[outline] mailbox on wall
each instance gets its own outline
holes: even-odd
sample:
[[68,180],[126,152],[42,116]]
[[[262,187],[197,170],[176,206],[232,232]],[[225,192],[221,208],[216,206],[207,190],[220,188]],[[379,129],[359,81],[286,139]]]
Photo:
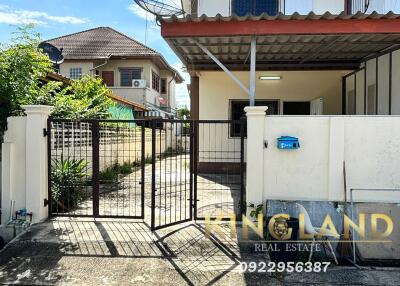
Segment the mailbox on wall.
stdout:
[[285,149],[289,150],[298,149],[300,148],[299,139],[295,137],[287,136],[281,136],[281,137],[277,139],[277,145],[278,149]]

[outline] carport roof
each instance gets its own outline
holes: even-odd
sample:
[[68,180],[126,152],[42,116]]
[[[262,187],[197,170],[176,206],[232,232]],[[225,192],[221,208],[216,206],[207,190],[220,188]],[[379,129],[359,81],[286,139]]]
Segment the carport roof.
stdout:
[[368,14],[358,13],[354,15],[341,14],[333,15],[328,12],[322,15],[311,13],[305,16],[300,14],[269,16],[265,14],[257,17],[253,16],[240,17],[236,16],[224,17],[220,16],[212,17],[207,16],[178,18],[174,17],[160,19],[162,35],[189,70],[220,70],[216,63],[204,53],[196,43],[202,44],[222,62],[229,70],[249,70],[250,41],[253,36],[257,36],[257,70],[300,69],[356,69],[364,61],[386,51],[400,48],[400,15],[391,12],[384,15],[376,13]]

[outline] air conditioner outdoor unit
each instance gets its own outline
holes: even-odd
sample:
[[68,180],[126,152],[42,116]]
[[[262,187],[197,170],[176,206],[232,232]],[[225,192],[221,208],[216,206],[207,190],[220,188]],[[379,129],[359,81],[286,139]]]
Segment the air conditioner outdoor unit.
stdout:
[[146,86],[146,80],[140,79],[133,79],[132,82],[132,87],[135,88],[145,88]]

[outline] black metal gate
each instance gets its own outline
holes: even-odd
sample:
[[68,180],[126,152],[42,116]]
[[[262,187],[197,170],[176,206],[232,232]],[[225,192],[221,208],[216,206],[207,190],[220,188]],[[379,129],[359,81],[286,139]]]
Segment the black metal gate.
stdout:
[[194,158],[194,192],[195,202],[194,200],[195,220],[201,220],[207,217],[213,219],[218,218],[222,220],[229,220],[233,216],[239,221],[246,208],[245,189],[245,166],[244,162],[245,158],[244,146],[245,142],[245,120],[200,120],[195,123]]
[[208,218],[230,219],[233,215],[239,220],[245,209],[245,199],[244,164],[245,120],[168,120],[164,119],[142,120],[69,120],[49,119],[47,131],[49,160],[49,215],[113,218],[124,218],[151,219],[151,228],[154,230],[188,221]]
[[152,135],[153,141],[152,150],[152,191],[151,214],[151,228],[154,230],[170,226],[192,220],[193,212],[193,175],[193,146],[193,121],[165,120],[154,120],[152,127]]
[[146,158],[146,154],[151,157],[151,132],[144,127],[144,121],[136,120],[82,120],[78,121],[68,120],[49,119],[47,131],[48,140],[49,198],[49,209],[50,215],[65,216],[82,216],[112,218],[144,218],[145,165],[152,162]]
[[152,205],[151,203],[152,215],[151,227],[154,230],[192,220],[192,219],[201,220],[206,218],[227,220],[234,216],[238,221],[245,210],[244,158],[245,120],[203,120],[197,121],[161,120],[154,120],[152,129],[153,137]]

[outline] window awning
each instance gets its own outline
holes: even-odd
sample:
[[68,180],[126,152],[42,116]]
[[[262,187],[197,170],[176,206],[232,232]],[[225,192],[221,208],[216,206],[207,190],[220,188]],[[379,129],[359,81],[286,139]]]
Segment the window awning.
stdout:
[[316,15],[312,13],[303,16],[298,14],[270,16],[265,14],[258,17],[251,16],[241,17],[236,16],[224,17],[220,16],[214,17],[203,16],[196,18],[189,17],[179,18],[174,17],[160,19],[162,35],[189,70],[219,70],[218,65],[199,47],[198,43],[206,48],[223,64],[230,70],[249,70],[250,62],[250,45],[252,37],[256,36],[257,46],[257,70],[290,70],[313,69],[354,69],[359,67],[360,63],[383,52],[400,48],[400,16],[391,12],[384,15],[374,13],[368,15],[361,13],[350,15],[345,14],[335,15],[328,13],[321,15]]

